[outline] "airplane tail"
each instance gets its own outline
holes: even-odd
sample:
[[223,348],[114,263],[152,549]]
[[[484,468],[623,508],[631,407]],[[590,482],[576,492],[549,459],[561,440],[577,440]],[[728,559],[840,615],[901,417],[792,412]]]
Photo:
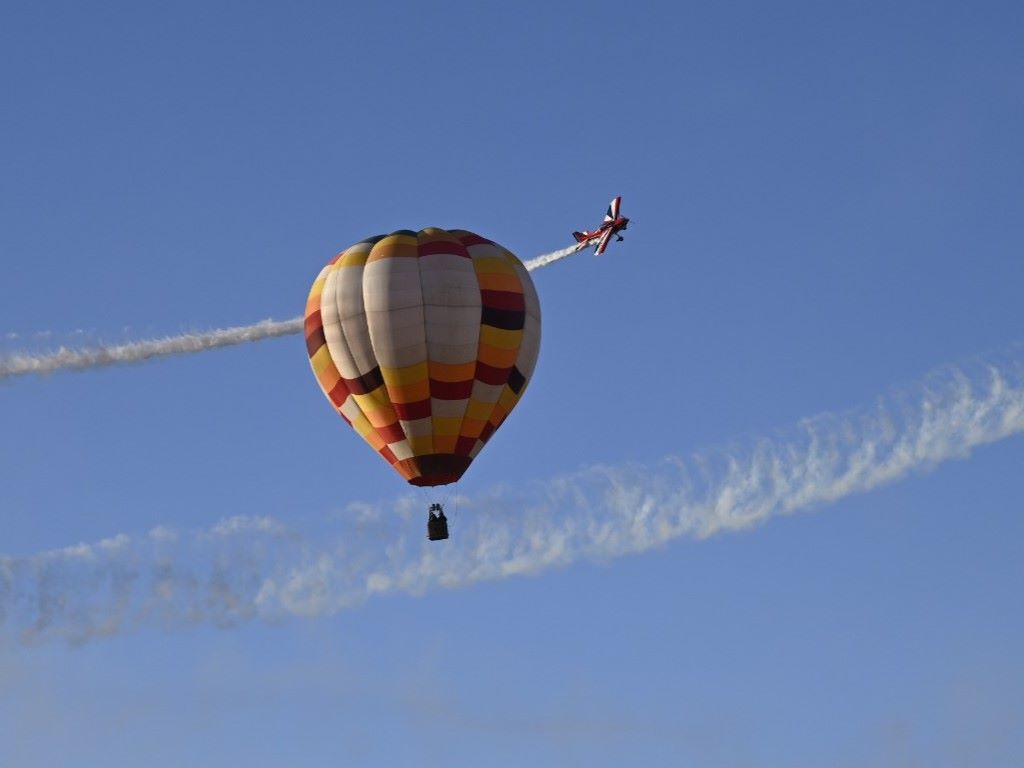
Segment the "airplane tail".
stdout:
[[583,242],[586,240],[586,236],[581,232],[575,231],[572,233],[577,243],[578,242]]

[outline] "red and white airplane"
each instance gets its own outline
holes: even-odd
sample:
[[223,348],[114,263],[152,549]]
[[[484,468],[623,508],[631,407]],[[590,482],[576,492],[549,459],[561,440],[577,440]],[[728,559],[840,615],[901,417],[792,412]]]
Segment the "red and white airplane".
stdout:
[[625,239],[618,233],[627,228],[630,219],[620,216],[621,195],[612,200],[605,215],[601,227],[593,231],[576,232],[572,233],[578,244],[576,252],[595,244],[595,255],[600,255],[604,253],[613,235],[620,241]]

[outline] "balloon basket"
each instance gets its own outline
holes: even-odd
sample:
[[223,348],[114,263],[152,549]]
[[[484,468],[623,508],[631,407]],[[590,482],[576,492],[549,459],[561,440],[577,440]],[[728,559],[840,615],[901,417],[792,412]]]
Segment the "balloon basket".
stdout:
[[427,526],[427,536],[430,541],[444,540],[449,538],[447,519],[440,504],[433,504],[430,508]]

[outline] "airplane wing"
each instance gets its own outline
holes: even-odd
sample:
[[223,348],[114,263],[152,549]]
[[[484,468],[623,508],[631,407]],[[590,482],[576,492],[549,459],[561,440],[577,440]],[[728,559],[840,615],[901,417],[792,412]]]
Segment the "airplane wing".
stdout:
[[595,255],[599,255],[603,254],[613,234],[612,228],[609,228],[603,232],[597,243],[595,251]]
[[577,252],[591,245],[593,239],[588,232],[584,232],[574,231],[572,234],[577,243],[575,250]]
[[604,218],[604,223],[610,223],[615,221],[619,216],[621,200],[621,196],[617,196],[610,203]]

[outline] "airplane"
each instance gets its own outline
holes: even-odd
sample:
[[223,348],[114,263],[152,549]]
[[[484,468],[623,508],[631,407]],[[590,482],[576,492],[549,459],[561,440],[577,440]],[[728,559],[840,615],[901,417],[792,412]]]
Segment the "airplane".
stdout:
[[595,255],[600,255],[604,253],[612,236],[616,236],[617,242],[625,239],[618,233],[627,228],[630,219],[620,216],[621,195],[612,200],[605,215],[601,227],[593,231],[574,232],[572,233],[578,244],[575,250],[578,251],[595,244]]

